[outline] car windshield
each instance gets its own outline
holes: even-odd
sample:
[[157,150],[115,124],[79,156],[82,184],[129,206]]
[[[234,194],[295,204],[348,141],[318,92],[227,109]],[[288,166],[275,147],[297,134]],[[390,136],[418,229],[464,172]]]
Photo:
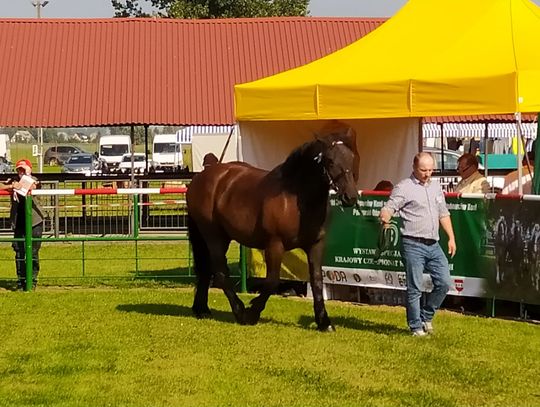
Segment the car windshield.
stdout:
[[[448,171],[457,170],[457,162],[460,156],[460,154],[446,150],[444,152],[444,170]],[[442,170],[443,168],[441,161],[441,150],[436,150],[428,149],[424,151],[428,151],[433,157],[435,161],[435,170]]]
[[174,143],[158,143],[154,144],[154,152],[157,153],[174,153],[176,150],[176,144]]
[[[145,158],[143,155],[135,155],[134,158],[134,162],[143,162]],[[131,156],[124,156],[122,160],[124,162],[131,162]]]
[[128,152],[128,145],[124,144],[115,144],[111,145],[102,145],[100,149],[100,154],[103,156],[119,156],[124,154]]
[[80,155],[74,155],[70,157],[68,161],[68,164],[90,164],[92,160],[91,157],[92,156]]

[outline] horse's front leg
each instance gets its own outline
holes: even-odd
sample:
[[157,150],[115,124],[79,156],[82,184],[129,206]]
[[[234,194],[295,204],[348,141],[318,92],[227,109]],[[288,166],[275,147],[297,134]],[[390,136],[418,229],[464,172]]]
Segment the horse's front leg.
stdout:
[[329,318],[325,307],[323,295],[322,260],[325,243],[324,238],[322,238],[311,247],[307,252],[310,277],[310,281],[312,288],[314,307],[315,320],[319,331],[331,332],[336,331]]
[[265,250],[265,260],[267,271],[267,275],[259,296],[255,298],[250,302],[251,306],[245,311],[245,323],[253,325],[259,321],[261,312],[263,311],[270,296],[276,292],[279,286],[280,269],[284,252],[283,243],[277,240],[270,243]]

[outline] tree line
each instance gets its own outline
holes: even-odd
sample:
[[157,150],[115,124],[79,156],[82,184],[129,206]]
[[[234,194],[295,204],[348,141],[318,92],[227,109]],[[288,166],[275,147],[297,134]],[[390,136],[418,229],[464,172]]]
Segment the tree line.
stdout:
[[[146,17],[155,16],[163,18],[192,19],[235,18],[248,18],[282,16],[304,16],[308,15],[309,0],[110,0],[115,11],[115,17]],[[146,11],[150,9],[154,12]]]

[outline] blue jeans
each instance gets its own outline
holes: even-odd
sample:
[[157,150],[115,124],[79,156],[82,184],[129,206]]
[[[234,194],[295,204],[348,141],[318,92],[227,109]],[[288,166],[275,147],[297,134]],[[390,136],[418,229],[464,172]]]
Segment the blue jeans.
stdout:
[[[405,238],[402,241],[401,253],[406,272],[407,292],[406,310],[407,312],[407,321],[409,328],[413,331],[422,329],[422,322],[431,322],[437,309],[440,307],[452,283],[449,271],[448,261],[439,244],[437,243],[429,245]],[[433,290],[427,296],[426,302],[422,308],[421,301],[423,282],[423,274],[424,270],[430,274],[433,284]]]

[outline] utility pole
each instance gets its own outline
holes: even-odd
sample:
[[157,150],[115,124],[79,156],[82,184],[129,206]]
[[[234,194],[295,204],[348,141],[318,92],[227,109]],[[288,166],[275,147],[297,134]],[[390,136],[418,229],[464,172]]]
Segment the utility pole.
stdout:
[[[43,129],[41,126],[38,131],[38,162],[39,172],[43,174]],[[41,18],[41,9],[46,6],[50,2],[47,0],[42,1],[40,0],[32,1],[32,5],[36,8],[37,16],[38,19]]]
[[41,18],[41,9],[46,6],[49,2],[48,0],[43,1],[39,0],[34,0],[36,1],[32,1],[32,5],[36,8],[37,14],[37,18]]

